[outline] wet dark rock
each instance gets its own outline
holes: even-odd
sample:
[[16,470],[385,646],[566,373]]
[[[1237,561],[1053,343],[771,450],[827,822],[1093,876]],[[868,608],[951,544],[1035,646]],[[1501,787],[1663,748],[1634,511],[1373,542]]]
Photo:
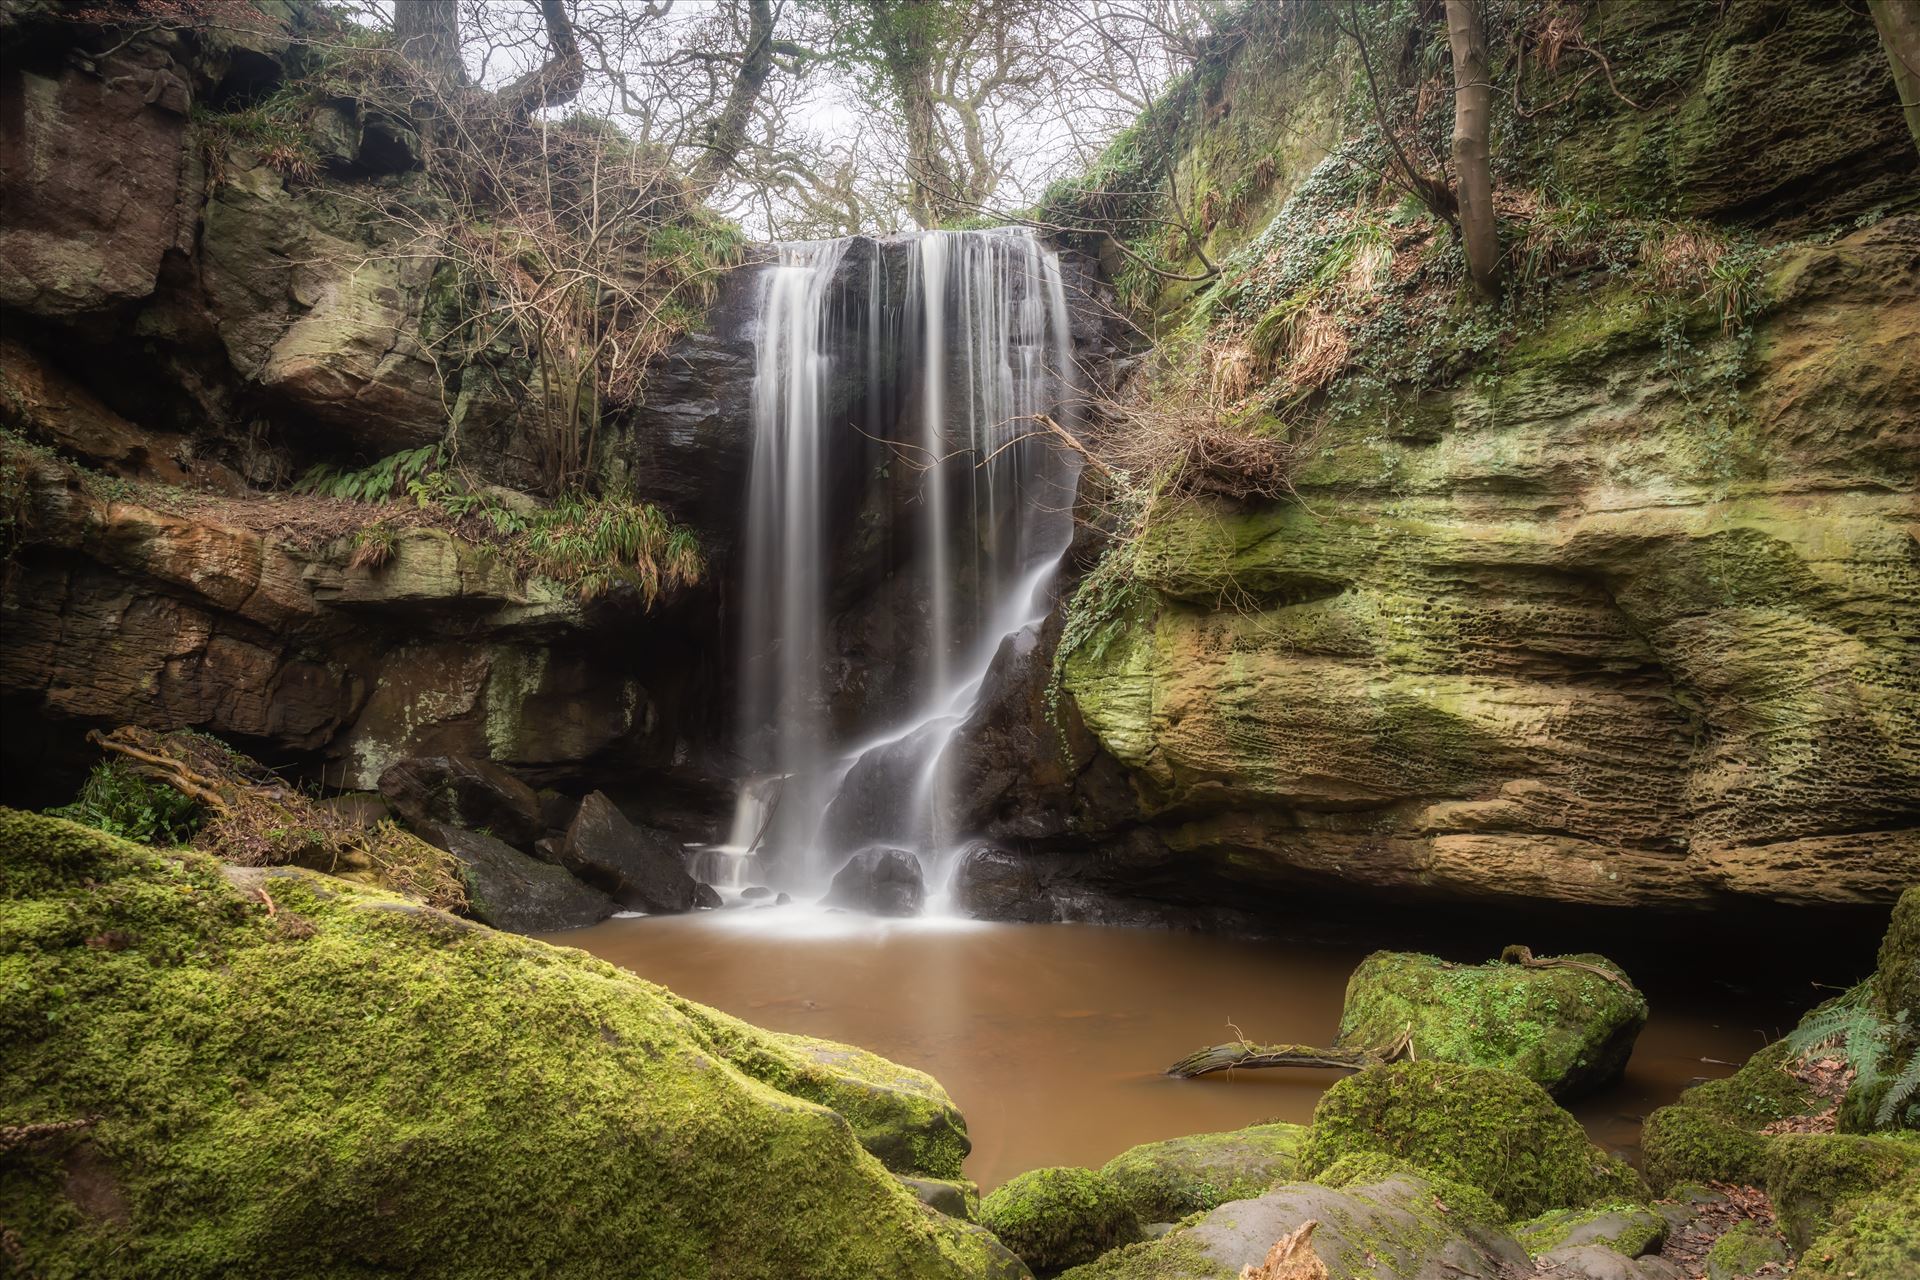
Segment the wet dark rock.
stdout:
[[411,826],[435,821],[472,830],[485,830],[514,846],[528,846],[548,829],[539,798],[527,784],[493,763],[461,755],[408,758],[387,768],[379,777],[379,791]]
[[766,886],[755,885],[748,887],[742,891],[741,898],[751,900],[772,897],[773,891]]
[[420,837],[458,859],[472,916],[496,928],[519,933],[541,933],[583,927],[610,917],[619,907],[609,896],[581,882],[565,869],[518,852],[497,838],[429,820],[414,826]]
[[564,832],[571,824],[578,812],[581,802],[579,798],[550,789],[541,789],[537,793],[542,818],[548,831]]
[[925,891],[923,874],[918,857],[910,851],[883,846],[872,846],[856,852],[834,877],[828,893],[823,901],[831,906],[846,907],[885,916],[911,916],[919,914],[924,904]]
[[792,901],[791,895],[785,892],[779,892],[774,899],[773,905],[778,906],[789,905]]
[[680,845],[663,833],[631,823],[602,792],[589,793],[556,850],[560,864],[625,907],[655,913],[677,913],[721,904],[717,893],[688,874]]
[[1044,892],[1041,878],[1035,863],[1014,850],[983,841],[967,847],[955,872],[953,890],[956,903],[968,914],[976,918],[1014,922],[1049,922],[1057,919],[1056,908]]

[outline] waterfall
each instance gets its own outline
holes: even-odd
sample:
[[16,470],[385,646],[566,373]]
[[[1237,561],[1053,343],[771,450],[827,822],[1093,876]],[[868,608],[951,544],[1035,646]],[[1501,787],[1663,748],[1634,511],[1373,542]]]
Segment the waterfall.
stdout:
[[[1050,580],[1070,538],[1075,457],[1044,437],[1037,415],[1069,419],[1073,361],[1066,291],[1058,257],[1024,229],[926,233],[896,241],[846,240],[784,245],[762,282],[755,343],[754,450],[747,501],[740,669],[742,748],[753,766],[727,846],[734,860],[708,864],[734,878],[747,866],[797,891],[818,889],[861,843],[882,842],[917,852],[936,890],[965,831],[947,829],[947,748],[973,706],[1002,639],[1044,617]],[[898,500],[882,504],[888,542],[908,549],[888,571],[916,593],[889,621],[905,662],[883,682],[905,686],[894,716],[835,734],[836,659],[827,636],[833,609],[850,594],[836,573],[836,542],[863,501],[872,516],[874,474],[889,476]]]

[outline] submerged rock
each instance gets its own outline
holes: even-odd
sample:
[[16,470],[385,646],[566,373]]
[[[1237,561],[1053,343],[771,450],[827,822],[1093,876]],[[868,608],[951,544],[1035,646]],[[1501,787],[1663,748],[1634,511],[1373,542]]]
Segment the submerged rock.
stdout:
[[834,877],[823,903],[868,912],[878,915],[902,917],[918,915],[924,906],[925,889],[920,860],[911,851],[881,846],[872,846],[855,853]]
[[519,852],[498,839],[442,823],[418,823],[414,830],[427,842],[452,854],[458,860],[471,916],[497,928],[518,933],[542,933],[584,927],[610,917],[619,906],[605,894],[579,881],[566,869]]
[[[1542,969],[1507,963],[1458,965],[1428,955],[1379,951],[1367,957],[1349,979],[1337,1043],[1348,1048],[1384,1048],[1411,1034],[1414,1057],[1508,1070],[1536,1082],[1561,1101],[1589,1094],[1618,1080],[1649,1013],[1645,997],[1627,981],[1624,972],[1600,955],[1561,957],[1572,965]],[[1595,970],[1618,976],[1617,983]]]
[[[22,1264],[38,1274],[124,1278],[385,1273],[431,1278],[535,1273],[566,1280],[615,1275],[971,1278],[1020,1276],[1022,1268],[983,1232],[928,1210],[855,1140],[858,1123],[808,1095],[883,1061],[853,1050],[839,1068],[807,1067],[793,1040],[752,1029],[579,952],[515,937],[318,874],[283,868],[271,872],[272,909],[198,852],[162,853],[59,820],[0,809],[0,923],[19,985],[9,984],[0,1046],[0,1125],[78,1123],[11,1152],[5,1194]],[[917,1080],[926,1098],[944,1097],[931,1079],[889,1062],[882,1078]],[[76,1197],[74,1169],[85,1166],[90,1192]]]
[[1633,1169],[1591,1144],[1577,1120],[1534,1083],[1505,1071],[1419,1060],[1369,1068],[1334,1084],[1317,1104],[1312,1130],[1299,1155],[1299,1176],[1312,1178],[1346,1155],[1370,1152],[1396,1157],[1482,1190],[1508,1215],[1528,1217],[1555,1209],[1647,1200],[1647,1188]]
[[721,905],[717,892],[690,876],[679,844],[663,833],[631,823],[603,793],[596,791],[586,796],[556,851],[560,864],[586,882],[601,889],[623,906],[654,913],[674,913]]
[[1325,1274],[1345,1280],[1501,1280],[1529,1272],[1527,1254],[1495,1221],[1477,1220],[1448,1203],[1445,1180],[1401,1173],[1371,1184],[1337,1189],[1302,1183],[1283,1184],[1256,1198],[1228,1202],[1195,1223],[1148,1242],[1117,1250],[1065,1274],[1064,1280],[1208,1280],[1241,1275],[1241,1268],[1259,1268],[1276,1242],[1314,1221],[1306,1246],[1326,1268]]
[[1193,1212],[1211,1209],[1224,1202],[1257,1196],[1272,1184],[1292,1178],[1299,1147],[1308,1132],[1306,1126],[1275,1121],[1226,1132],[1198,1134],[1135,1146],[1110,1161],[1099,1171],[1122,1189],[1142,1223],[1173,1222]]
[[443,823],[473,831],[484,831],[512,845],[525,847],[548,829],[541,801],[532,788],[504,768],[485,760],[456,755],[408,758],[388,767],[379,775],[379,791],[408,823],[416,827],[428,822]]
[[1058,1167],[1033,1170],[1018,1176],[983,1199],[978,1220],[1034,1271],[1044,1274],[1091,1261],[1111,1249],[1140,1240],[1144,1233],[1123,1189],[1104,1175],[1085,1168]]
[[1045,892],[1035,862],[1007,848],[987,842],[977,842],[964,850],[954,874],[953,889],[955,902],[967,914],[978,919],[1029,923],[1048,922],[1057,918],[1056,908]]

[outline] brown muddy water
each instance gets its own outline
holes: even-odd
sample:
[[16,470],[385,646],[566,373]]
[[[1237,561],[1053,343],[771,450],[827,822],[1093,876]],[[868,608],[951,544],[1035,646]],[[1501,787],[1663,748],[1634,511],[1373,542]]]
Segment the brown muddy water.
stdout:
[[[853,1043],[928,1072],[942,1082],[966,1117],[973,1145],[966,1172],[987,1191],[1026,1169],[1049,1165],[1099,1165],[1134,1144],[1274,1119],[1304,1123],[1337,1073],[1300,1069],[1250,1071],[1183,1082],[1163,1076],[1165,1066],[1198,1047],[1233,1038],[1235,1028],[1256,1041],[1326,1043],[1337,1027],[1346,978],[1368,948],[1237,940],[1164,931],[1081,925],[1010,925],[943,919],[884,921],[797,908],[713,912],[674,918],[619,918],[547,939],[592,953],[685,996],[768,1028]],[[1722,1076],[1793,1020],[1786,1008],[1687,985],[1670,994],[1637,973],[1654,1009],[1621,1086],[1573,1107],[1598,1143],[1636,1158],[1640,1119],[1696,1079]]]

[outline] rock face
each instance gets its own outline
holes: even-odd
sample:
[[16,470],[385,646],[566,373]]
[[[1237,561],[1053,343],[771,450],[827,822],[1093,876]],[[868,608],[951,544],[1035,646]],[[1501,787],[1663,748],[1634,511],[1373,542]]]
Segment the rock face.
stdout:
[[674,913],[721,905],[717,893],[688,874],[680,845],[664,833],[632,824],[600,791],[588,794],[556,850],[559,863],[582,880],[603,890],[623,906],[652,913]]
[[816,1098],[843,1094],[850,1109],[878,1094],[952,1105],[931,1078],[851,1049],[834,1065],[578,952],[509,936],[384,894],[292,869],[266,870],[276,911],[233,886],[209,857],[160,854],[70,823],[0,810],[0,917],[30,980],[9,1001],[10,1032],[0,1043],[0,1124],[80,1123],[13,1152],[7,1173],[8,1219],[23,1264],[44,1275],[213,1277],[257,1272],[263,1257],[290,1275],[354,1270],[452,1278],[531,1268],[554,1277],[661,1276],[729,1275],[1015,1279],[1025,1271],[983,1231],[924,1208],[855,1137],[861,1124]]
[[1603,1089],[1620,1078],[1649,1011],[1646,999],[1614,964],[1598,955],[1545,958],[1572,961],[1567,966],[1540,968],[1504,963],[1461,965],[1418,954],[1377,952],[1367,957],[1349,979],[1337,1043],[1344,1047],[1383,1049],[1410,1035],[1413,1057],[1507,1070],[1532,1080],[1561,1102]]
[[380,791],[398,813],[416,827],[429,821],[489,832],[508,844],[527,847],[547,829],[540,799],[529,786],[498,765],[464,756],[413,757],[389,767],[379,776]]
[[413,829],[422,839],[452,854],[461,863],[461,876],[468,897],[468,912],[475,918],[498,929],[518,933],[553,932],[587,926],[610,917],[619,907],[611,898],[581,882],[563,868],[529,856],[492,837],[437,822],[414,822]]
[[856,852],[834,876],[824,903],[885,916],[913,916],[919,914],[924,904],[925,892],[922,868],[918,857],[909,850],[881,847],[872,847]]
[[1158,516],[1138,554],[1139,593],[1103,642],[1068,656],[1065,686],[1103,749],[1130,771],[1139,813],[1199,875],[1221,873],[1252,888],[1352,880],[1404,895],[1701,908],[1738,897],[1839,905],[1888,901],[1920,872],[1920,680],[1904,637],[1920,629],[1920,591],[1910,530],[1920,429],[1920,218],[1906,217],[1786,256],[1768,275],[1773,311],[1758,323],[1738,395],[1745,421],[1734,438],[1703,437],[1634,302],[1606,298],[1508,353],[1498,377],[1430,398],[1431,435],[1332,443],[1301,477],[1306,503],[1240,511],[1199,501]]

